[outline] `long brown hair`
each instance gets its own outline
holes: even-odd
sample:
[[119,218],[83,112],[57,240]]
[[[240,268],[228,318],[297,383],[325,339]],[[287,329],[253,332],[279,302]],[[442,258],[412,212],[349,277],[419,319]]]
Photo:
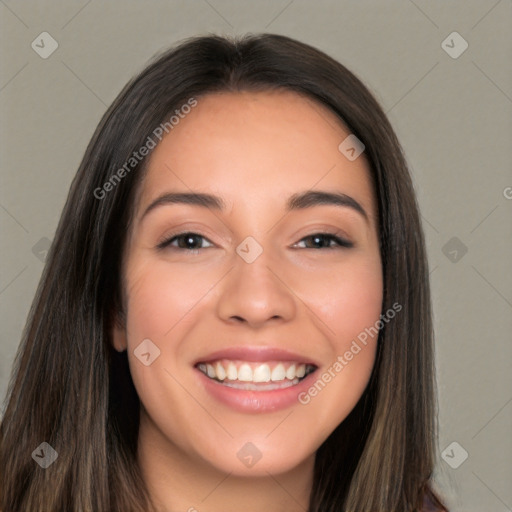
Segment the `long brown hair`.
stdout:
[[[425,499],[441,507],[431,487],[437,433],[434,354],[428,265],[419,211],[404,154],[394,132],[381,107],[360,80],[340,63],[313,47],[281,35],[259,34],[233,38],[211,35],[188,39],[157,57],[123,89],[103,117],[88,146],[69,193],[26,324],[9,384],[4,415],[0,430],[1,504],[2,512],[139,512],[153,510],[136,458],[139,412],[139,400],[130,375],[126,352],[119,354],[112,348],[108,333],[116,315],[123,319],[123,288],[120,274],[122,250],[131,222],[135,200],[147,159],[142,159],[104,194],[98,192],[145,142],[155,129],[192,97],[198,99],[209,93],[223,91],[286,89],[303,94],[329,108],[364,144],[378,203],[379,237],[384,280],[383,312],[399,302],[404,309],[380,330],[374,371],[366,390],[351,414],[342,422],[317,451],[309,512],[405,512],[421,510]],[[58,452],[57,462],[42,470],[30,455],[44,441]]]

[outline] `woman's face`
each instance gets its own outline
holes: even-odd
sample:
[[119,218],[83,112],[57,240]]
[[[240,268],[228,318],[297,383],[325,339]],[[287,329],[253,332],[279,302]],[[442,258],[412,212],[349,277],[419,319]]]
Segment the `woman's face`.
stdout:
[[[365,345],[357,337],[379,321],[382,302],[382,274],[376,222],[376,203],[364,154],[353,160],[337,147],[350,135],[333,114],[321,105],[290,91],[211,94],[198,99],[197,106],[181,119],[151,153],[147,174],[140,190],[134,223],[125,250],[123,276],[127,298],[125,327],[114,327],[113,342],[118,350],[128,349],[129,367],[142,405],[140,438],[170,458],[185,455],[188,460],[231,474],[258,476],[287,471],[311,461],[317,449],[352,410],[364,391],[374,364],[377,336],[368,336]],[[170,194],[205,194],[216,197],[198,200]],[[300,197],[317,192],[342,195],[336,204],[330,196]]]

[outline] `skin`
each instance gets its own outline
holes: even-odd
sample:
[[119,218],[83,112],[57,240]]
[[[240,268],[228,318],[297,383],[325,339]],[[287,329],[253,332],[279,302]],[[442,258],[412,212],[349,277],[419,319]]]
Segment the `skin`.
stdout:
[[[272,346],[291,350],[319,362],[318,377],[346,352],[359,334],[380,319],[383,289],[374,194],[365,154],[350,162],[337,148],[350,133],[329,109],[292,91],[216,93],[198,99],[198,105],[154,148],[136,205],[136,213],[126,246],[122,270],[127,298],[125,323],[113,327],[112,342],[118,351],[127,349],[132,377],[141,402],[139,461],[152,498],[164,511],[217,512],[252,511],[306,511],[312,486],[315,451],[354,408],[368,383],[375,360],[376,338],[368,338],[368,344],[309,402],[273,412],[243,413],[217,401],[201,386],[193,362],[214,351],[238,345]],[[342,192],[357,200],[368,214],[368,220],[348,206],[321,205],[285,213],[285,202],[290,195],[312,189]],[[169,191],[182,192],[197,191],[219,195],[227,205],[225,211],[183,204],[169,204],[155,208],[143,218],[142,213],[157,196]],[[257,240],[264,252],[249,264],[234,251],[248,235]],[[160,350],[160,356],[147,367],[133,353],[142,340],[149,338]],[[204,236],[192,244],[195,255],[183,239],[159,251],[156,247],[160,241],[176,232],[193,232]],[[246,442],[253,442],[263,457],[249,469],[236,456]],[[323,249],[310,235],[328,232],[353,242],[353,248],[340,247],[328,238]]]

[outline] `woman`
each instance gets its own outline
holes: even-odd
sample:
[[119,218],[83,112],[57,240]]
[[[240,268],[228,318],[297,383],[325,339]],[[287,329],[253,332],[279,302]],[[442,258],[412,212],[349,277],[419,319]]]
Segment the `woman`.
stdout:
[[72,185],[18,351],[1,428],[2,511],[73,511],[222,510],[395,511],[446,510],[432,489],[436,431],[433,338],[427,261],[418,208],[404,156],[385,114],[364,85],[346,68],[315,48],[283,36],[264,34],[232,39],[215,36],[192,38],[160,56],[126,86],[100,121]]

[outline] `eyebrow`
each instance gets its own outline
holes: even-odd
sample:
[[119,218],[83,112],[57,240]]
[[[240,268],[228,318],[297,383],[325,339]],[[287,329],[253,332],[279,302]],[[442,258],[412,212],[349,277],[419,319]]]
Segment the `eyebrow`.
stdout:
[[[335,192],[316,190],[311,190],[305,192],[293,194],[287,201],[286,206],[286,211],[300,210],[321,205],[332,205],[340,207],[350,208],[359,213],[369,223],[369,217],[367,213],[360,203],[350,196],[339,192]],[[226,209],[226,204],[222,198],[211,194],[194,192],[188,193],[169,192],[163,194],[155,199],[145,210],[141,217],[141,220],[150,212],[160,206],[174,204],[184,204],[198,206],[221,211]]]

